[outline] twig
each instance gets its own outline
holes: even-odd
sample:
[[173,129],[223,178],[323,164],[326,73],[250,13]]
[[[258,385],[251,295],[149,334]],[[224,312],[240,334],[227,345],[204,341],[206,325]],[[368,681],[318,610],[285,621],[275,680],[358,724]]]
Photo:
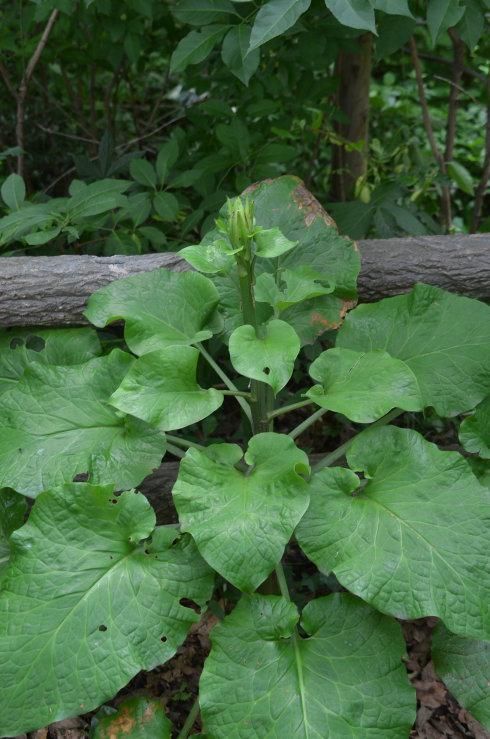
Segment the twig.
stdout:
[[15,100],[17,100],[17,92],[12,82],[9,74],[7,69],[0,60],[0,74],[3,79],[6,86],[8,90]]
[[53,27],[59,15],[59,10],[55,8],[50,15],[40,39],[28,63],[21,80],[17,95],[16,134],[17,145],[20,149],[17,161],[17,171],[20,176],[24,176],[24,168],[25,156],[24,152],[25,144],[24,128],[25,116],[25,104],[29,83],[43,51],[47,43]]
[[[446,65],[452,65],[452,60],[425,52],[418,51],[418,55],[420,59],[423,59]],[[478,79],[481,81],[485,81],[486,77],[483,73],[477,71],[465,66],[462,71],[464,75]],[[410,53],[410,47],[403,47],[403,51],[406,53]]]
[[[412,35],[410,43],[411,56],[415,72],[419,99],[422,111],[423,123],[432,153],[442,175],[446,178],[447,172],[444,157],[438,147],[435,137],[424,87],[423,74],[415,39]],[[446,231],[449,231],[452,222],[450,192],[446,184],[441,187],[441,200],[442,220]]]
[[99,143],[97,140],[81,136],[66,133],[49,128],[46,127],[41,124],[37,123],[36,126],[42,131],[50,135],[59,136],[65,138],[84,142],[98,145]]

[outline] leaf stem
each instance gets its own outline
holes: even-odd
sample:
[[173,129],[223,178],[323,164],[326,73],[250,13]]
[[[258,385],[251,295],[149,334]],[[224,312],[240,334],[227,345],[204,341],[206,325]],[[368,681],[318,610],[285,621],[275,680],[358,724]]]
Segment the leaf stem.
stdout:
[[297,426],[288,434],[292,439],[296,438],[328,412],[328,409],[320,408],[310,416]]
[[200,711],[199,698],[197,698],[193,704],[182,729],[178,735],[176,739],[187,739],[190,733]]
[[252,398],[252,394],[248,392],[237,391],[229,390],[220,390],[221,393],[226,396],[233,396],[239,398],[239,397],[244,398],[250,399]]
[[275,572],[277,580],[280,590],[282,596],[286,599],[290,601],[291,599],[283,566],[280,561],[275,568]]
[[193,448],[201,449],[205,449],[205,447],[197,443],[175,436],[166,433],[165,435],[167,440],[172,444],[176,445],[184,449]]
[[300,401],[278,408],[269,413],[268,415],[269,421],[279,416],[314,403],[314,401],[310,400],[306,400]]
[[[228,389],[236,393],[240,392],[229,377],[215,361],[211,355],[207,352],[201,344],[196,344],[197,347],[204,358],[224,383]],[[242,408],[251,425],[252,423],[252,414],[250,406],[244,398],[239,395],[237,396],[237,401]]]
[[[365,428],[336,449],[321,459],[313,468],[314,471],[318,471],[323,468],[330,466],[345,455],[350,446],[359,435],[365,431]],[[380,419],[370,425],[368,428],[373,428],[383,426],[389,423],[397,417],[401,415],[403,411],[399,409],[394,409]]]
[[173,444],[167,442],[166,446],[166,450],[172,454],[180,459],[184,457],[185,455],[185,451],[184,451],[178,447],[173,445]]

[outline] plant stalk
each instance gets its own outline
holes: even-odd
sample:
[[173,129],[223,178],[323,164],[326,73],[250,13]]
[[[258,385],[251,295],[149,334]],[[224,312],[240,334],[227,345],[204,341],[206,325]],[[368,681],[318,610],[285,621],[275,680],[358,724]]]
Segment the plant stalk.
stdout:
[[244,398],[251,399],[252,397],[251,393],[247,392],[228,390],[220,390],[221,393],[226,396],[231,396],[239,398],[239,397]]
[[313,404],[314,401],[310,400],[305,400],[303,401],[299,401],[276,409],[269,413],[268,417],[270,421],[271,420],[279,416],[304,407]]
[[286,578],[282,562],[279,562],[275,568],[275,572],[280,591],[282,596],[287,600],[291,600]]
[[201,449],[205,449],[205,447],[197,443],[166,433],[166,440],[175,445],[184,449],[193,448]]
[[176,446],[175,446],[167,441],[166,448],[167,451],[180,459],[182,459],[185,455],[185,451]]
[[328,412],[328,409],[320,408],[310,416],[298,425],[288,434],[292,439],[296,439],[300,435],[312,425],[317,422],[320,418]]
[[[318,471],[326,467],[330,466],[339,459],[343,457],[353,442],[360,434],[364,433],[364,428],[363,430],[344,443],[336,449],[324,457],[313,467],[313,471]],[[394,409],[377,421],[371,424],[368,428],[373,428],[383,426],[389,423],[397,417],[401,415],[403,411],[399,409]]]
[[176,739],[187,739],[198,716],[200,711],[199,700],[197,697],[195,701],[192,706],[182,729],[178,735]]
[[[237,262],[242,313],[244,324],[252,326],[259,337],[260,335],[260,326],[258,326],[253,289],[253,263],[250,253],[250,242],[244,256],[237,254]],[[269,416],[274,404],[274,395],[269,385],[257,380],[251,380],[251,394],[254,399],[251,406],[252,416],[252,428],[254,434],[272,430],[272,422]]]
[[[229,390],[233,391],[234,394],[239,393],[238,389],[227,375],[201,344],[196,344],[197,347],[204,358],[220,378]],[[252,412],[249,404],[244,398],[239,395],[236,395],[237,401],[240,405],[251,425],[252,425]]]

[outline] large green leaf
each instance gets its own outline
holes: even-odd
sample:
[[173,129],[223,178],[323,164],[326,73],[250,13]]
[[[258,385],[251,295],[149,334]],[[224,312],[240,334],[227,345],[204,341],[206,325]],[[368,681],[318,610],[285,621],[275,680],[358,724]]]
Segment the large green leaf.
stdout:
[[226,274],[230,273],[236,265],[235,256],[224,248],[226,244],[223,238],[215,238],[216,235],[214,231],[210,236],[206,235],[199,245],[193,245],[182,248],[179,253],[193,268],[206,274],[215,274],[219,273]]
[[460,0],[428,0],[427,9],[427,24],[431,36],[433,47],[441,37],[450,27],[455,26],[462,17],[465,11],[465,6],[460,4]]
[[479,454],[483,459],[490,459],[490,395],[477,407],[474,413],[463,421],[460,427],[459,438],[463,446],[467,451]]
[[390,427],[367,430],[353,442],[347,454],[350,468],[363,473],[367,481],[364,488],[355,472],[342,468],[326,469],[315,475],[311,483],[311,501],[309,509],[296,531],[298,542],[305,553],[324,572],[334,572],[341,584],[382,611],[403,618],[439,616],[453,632],[480,638],[490,637],[490,571],[488,567],[488,553],[490,546],[490,492],[479,484],[464,458],[458,453],[441,451],[415,431]]
[[222,38],[228,29],[230,25],[218,24],[205,26],[197,31],[192,31],[181,40],[173,52],[171,59],[171,72],[182,72],[190,65],[197,64],[207,58],[216,45]]
[[437,674],[462,706],[466,708],[473,716],[490,730],[490,641],[481,641],[469,639],[452,634],[446,630],[442,624],[438,624],[433,635],[431,654]]
[[6,205],[10,210],[15,211],[19,210],[23,205],[26,195],[26,189],[24,179],[19,175],[12,172],[4,181],[0,189],[0,193],[3,200]]
[[318,273],[308,267],[300,267],[291,270],[285,269],[278,272],[276,276],[269,273],[263,273],[257,277],[255,288],[255,298],[257,302],[264,302],[269,304],[277,314],[294,305],[313,298],[332,293],[336,286],[327,281]]
[[125,338],[129,348],[138,355],[180,344],[188,345],[210,338],[213,332],[210,323],[213,319],[219,296],[211,281],[202,275],[190,272],[179,273],[163,269],[135,275],[111,283],[91,296],[85,314],[94,325],[101,327],[118,320],[125,319]]
[[181,463],[177,481],[173,489],[173,496],[182,530],[191,533],[202,555],[211,566],[238,588],[252,592],[269,574],[280,559],[294,529],[308,506],[308,485],[301,475],[309,472],[308,458],[288,436],[274,433],[263,433],[251,438],[244,460],[248,469],[237,469],[244,452],[235,444],[212,445],[204,451],[189,449]]
[[257,70],[260,62],[260,49],[249,50],[251,27],[244,23],[240,23],[239,25],[233,26],[227,34],[223,42],[222,49],[222,58],[224,63],[237,78],[246,85]]
[[259,10],[255,18],[250,40],[250,50],[256,49],[270,40],[282,34],[294,25],[300,16],[306,12],[311,4],[311,0],[268,0]]
[[87,475],[90,482],[103,483],[113,482],[119,490],[139,484],[160,463],[165,450],[165,436],[138,420],[121,414],[109,405],[109,398],[121,382],[134,360],[131,356],[116,349],[110,355],[93,359],[84,364],[71,367],[60,367],[32,364],[13,389],[3,394],[0,409],[0,487],[7,486],[31,497],[50,487],[71,481],[76,475]]
[[190,25],[201,26],[213,23],[228,22],[230,19],[229,15],[237,15],[232,3],[230,0],[181,0],[176,5],[172,6],[172,12],[178,20]]
[[245,325],[238,327],[231,335],[229,341],[229,348],[231,361],[235,370],[246,377],[261,381],[271,386],[276,394],[287,384],[293,372],[295,360],[300,350],[300,340],[294,329],[285,322],[280,320],[272,320],[257,331],[252,325]]
[[111,404],[123,411],[144,420],[164,431],[179,429],[197,422],[211,414],[223,404],[224,395],[217,389],[204,389],[199,386],[196,379],[196,373],[199,351],[193,347],[185,346],[175,346],[166,349],[149,353],[137,359],[110,400]]
[[369,0],[325,0],[325,4],[330,11],[341,24],[351,28],[366,30],[376,33],[375,18],[373,7],[373,3]]
[[120,180],[116,179],[104,179],[84,186],[74,195],[67,201],[66,210],[67,215],[70,221],[76,221],[103,213],[125,204],[126,201],[122,195],[131,185],[131,181]]
[[58,216],[63,199],[57,199],[46,203],[36,204],[24,203],[23,207],[0,219],[0,246],[5,245],[21,238],[33,231],[43,228],[49,227]]
[[144,696],[133,696],[120,703],[117,711],[112,714],[99,719],[91,735],[91,739],[171,739],[172,733],[172,725],[166,715],[161,701]]
[[433,406],[439,415],[452,416],[473,408],[490,392],[490,307],[478,301],[455,295],[432,286],[419,284],[408,294],[360,306],[350,313],[337,338],[337,346],[362,351],[383,350],[405,362],[416,377],[425,406]]
[[17,382],[26,368],[35,362],[54,365],[71,365],[83,363],[101,353],[101,346],[96,331],[90,328],[60,329],[33,329],[8,330],[0,332],[0,394],[12,388]]
[[334,285],[333,293],[304,302],[285,311],[282,317],[293,326],[304,343],[311,343],[323,332],[340,326],[346,311],[355,304],[357,275],[360,267],[359,255],[353,241],[339,235],[334,223],[318,202],[296,177],[284,176],[260,185],[250,192],[250,197],[254,200],[257,223],[265,228],[278,227],[289,240],[297,242],[297,246],[277,260],[278,269],[294,270],[307,267],[316,272],[319,277]]
[[324,351],[312,364],[309,371],[312,378],[322,383],[311,388],[306,395],[321,407],[337,412],[358,423],[370,423],[380,418],[396,407],[409,411],[421,411],[423,404],[416,379],[410,368],[402,361],[394,358],[384,351],[362,352],[339,348]]
[[254,235],[254,240],[257,257],[273,258],[281,256],[297,246],[298,242],[287,239],[278,227],[274,227],[267,229],[257,229]]
[[[298,178],[291,176],[283,176],[248,188],[245,193],[254,202],[256,223],[263,228],[278,228],[287,239],[297,242],[297,246],[275,260],[273,265],[269,260],[257,258],[257,273],[301,269],[308,268],[316,274],[316,278],[332,285],[333,289],[330,293],[304,301],[285,310],[281,317],[293,327],[300,337],[302,344],[313,343],[321,333],[340,326],[347,311],[356,303],[356,283],[360,265],[359,255],[354,243],[348,239],[340,236],[332,220]],[[232,299],[234,288],[232,279],[220,276],[214,280],[224,303],[225,324],[228,332],[240,324],[240,309],[237,298]]]
[[405,17],[414,18],[408,4],[408,0],[371,0],[371,4],[375,9],[385,13],[400,16],[407,16]]
[[295,624],[299,619],[295,606],[279,596],[243,596],[237,607],[211,634],[212,650],[205,663],[200,683],[200,703],[204,728],[214,739],[258,739],[264,737],[272,739],[354,739],[406,739],[415,716],[415,693],[408,681],[402,661],[405,646],[398,624],[348,594],[335,594],[308,602],[299,623],[308,636],[302,639],[295,631]]
[[[3,735],[13,736],[67,717],[89,711],[109,699],[142,669],[149,670],[169,659],[183,641],[189,628],[199,618],[192,608],[181,604],[183,597],[201,605],[211,596],[213,577],[188,536],[177,539],[175,530],[155,529],[155,515],[147,500],[131,491],[114,498],[111,487],[72,484],[43,494],[36,501],[27,524],[12,535],[13,555],[4,577],[0,603],[0,651],[2,666],[2,689],[0,697],[0,727]],[[140,543],[151,535],[151,543]]]
[[12,533],[23,524],[27,506],[25,498],[13,491],[8,489],[0,489],[0,574],[10,557],[11,548],[9,539]]

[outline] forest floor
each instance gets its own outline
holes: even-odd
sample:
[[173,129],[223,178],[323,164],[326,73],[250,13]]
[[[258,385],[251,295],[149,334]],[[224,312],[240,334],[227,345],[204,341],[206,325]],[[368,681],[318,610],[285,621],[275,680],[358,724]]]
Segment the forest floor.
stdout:
[[[437,619],[421,619],[402,623],[407,646],[408,657],[406,664],[409,677],[416,690],[418,711],[416,721],[409,739],[490,739],[490,734],[461,707],[435,675],[430,656],[431,633]],[[217,620],[210,616],[193,629],[184,643],[172,660],[151,672],[139,674],[110,704],[116,706],[129,696],[150,695],[161,700],[169,717],[177,728],[181,728],[197,693],[199,677],[204,660],[209,650],[209,631]],[[17,739],[88,739],[93,713],[81,717],[62,721],[27,735],[22,735]],[[194,732],[199,732],[200,726],[198,720],[194,727]]]

